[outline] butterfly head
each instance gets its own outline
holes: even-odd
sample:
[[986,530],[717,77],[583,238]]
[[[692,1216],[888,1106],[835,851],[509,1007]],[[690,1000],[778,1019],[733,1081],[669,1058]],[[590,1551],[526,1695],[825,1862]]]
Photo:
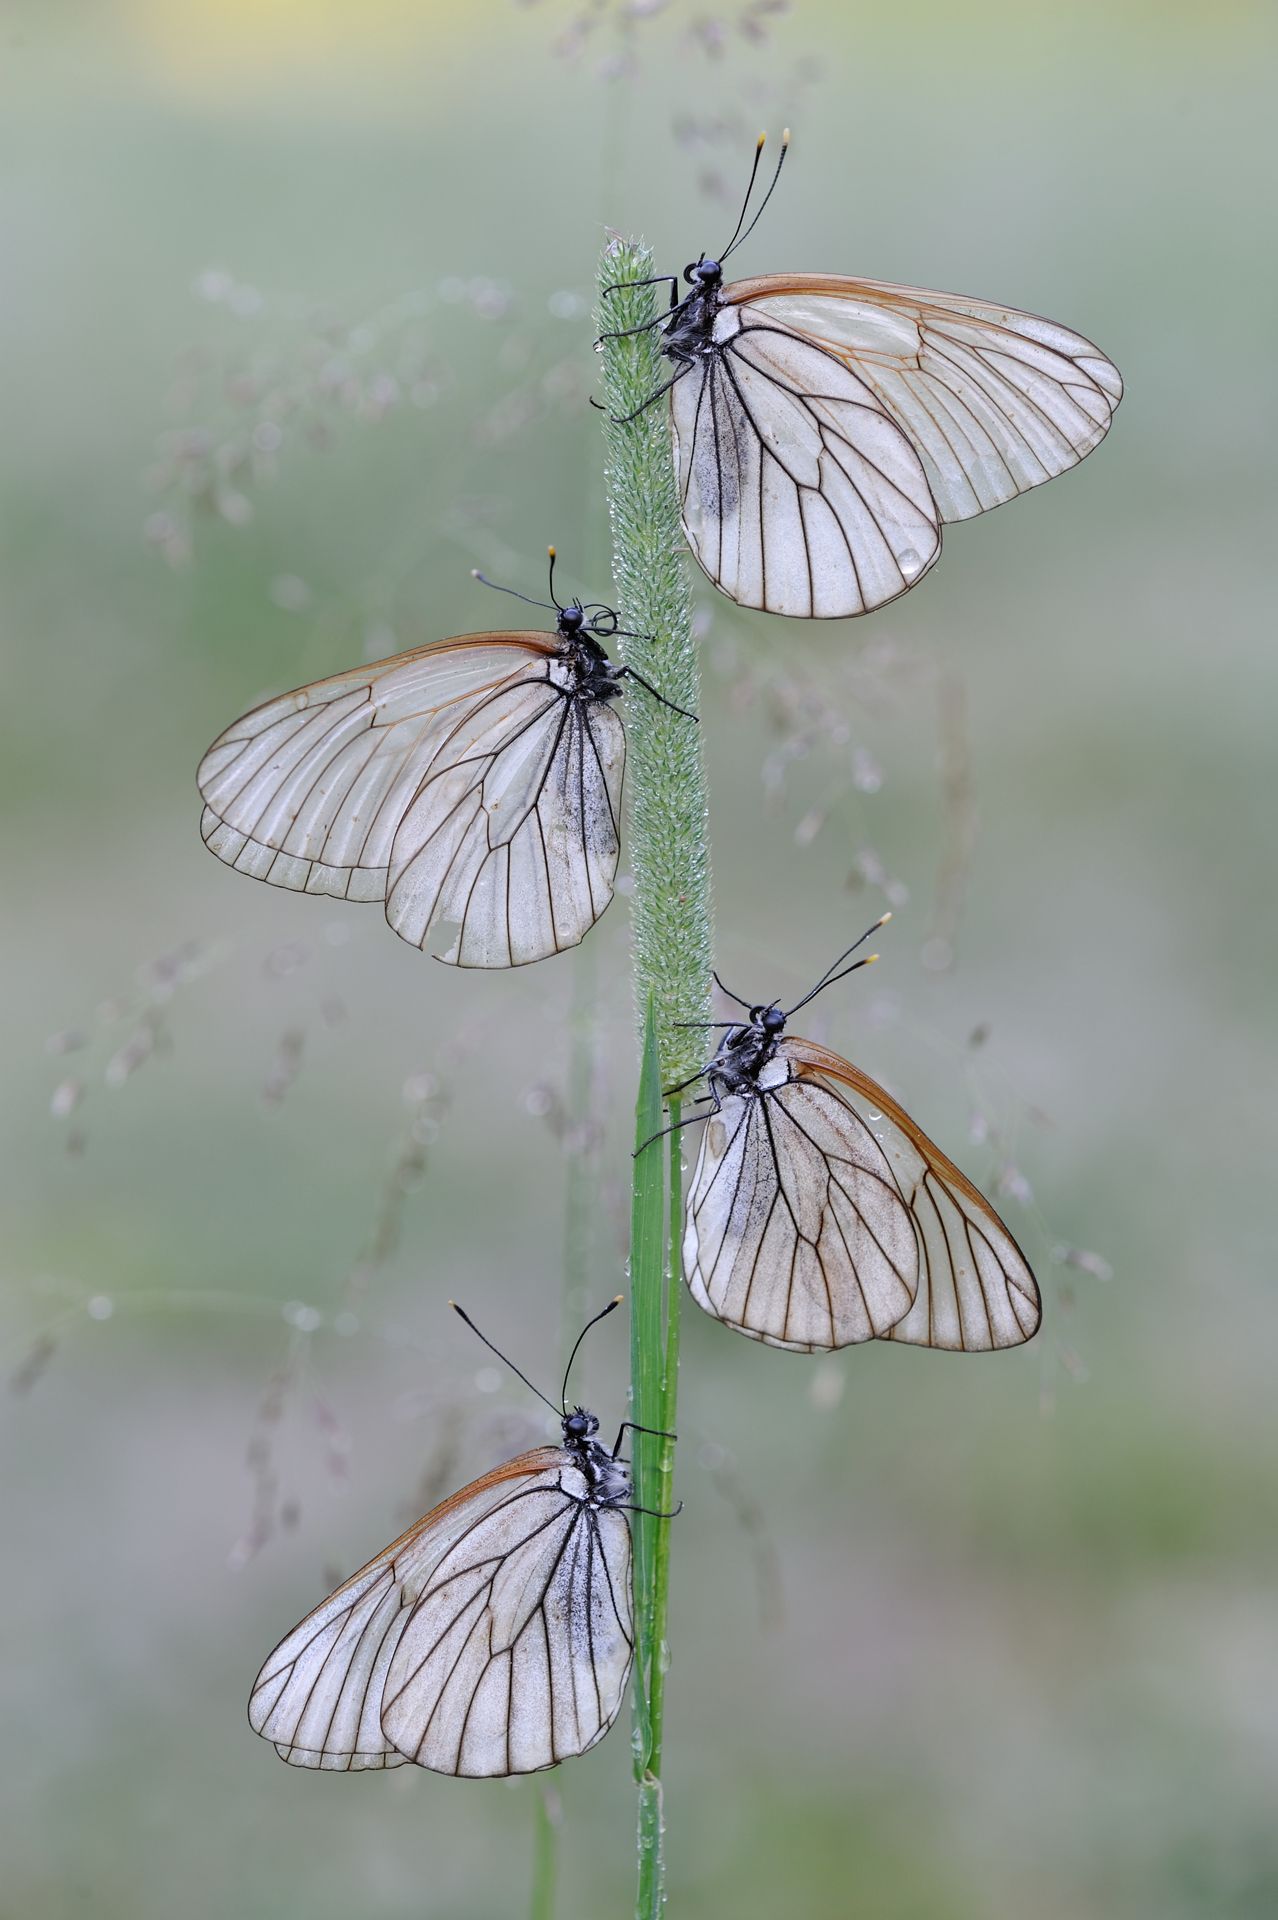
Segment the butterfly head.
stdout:
[[787,1017],[778,1004],[774,1003],[768,1006],[756,1006],[751,1008],[749,1017],[751,1026],[761,1033],[770,1037],[778,1036],[784,1029]]
[[683,278],[689,286],[702,292],[717,291],[722,284],[723,268],[719,261],[703,257],[685,267]]
[[576,1405],[570,1413],[565,1413],[562,1419],[563,1436],[566,1445],[580,1444],[591,1439],[599,1431],[599,1421],[596,1415]]

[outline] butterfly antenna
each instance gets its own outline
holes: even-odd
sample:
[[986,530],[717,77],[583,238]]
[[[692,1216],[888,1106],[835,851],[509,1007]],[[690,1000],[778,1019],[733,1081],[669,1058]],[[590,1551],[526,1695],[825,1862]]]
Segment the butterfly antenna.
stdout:
[[540,602],[516,590],[493,582],[476,569],[471,569],[471,577],[485,586],[517,598],[526,604],[556,612],[560,610],[556,604]]
[[570,1354],[565,1371],[561,1396],[561,1409],[565,1416],[567,1411],[566,1395],[568,1382],[577,1353],[587,1333],[600,1321],[615,1310],[622,1302],[624,1295],[618,1294],[605,1307],[588,1321],[579,1334]]
[[827,987],[858,968],[874,963],[879,958],[877,954],[869,955],[845,968],[843,964],[871,935],[892,918],[890,910],[884,914],[869,928],[843,953],[836,960],[812,989],[785,1014],[787,1020]]
[[491,1351],[540,1399],[556,1413],[561,1412],[527,1377],[524,1373],[483,1334],[463,1308],[454,1301],[448,1303],[476,1336]]
[[549,592],[551,601],[558,612],[564,610],[558,601],[554,589],[554,575],[556,559],[556,550],[552,544],[548,549]]
[[758,137],[747,190],[736,226],[727,246],[719,256],[720,260],[726,259],[736,243],[746,216],[756,180],[766,139],[766,132],[762,132]]
[[[744,243],[755,228],[775,190],[789,149],[790,131],[787,127],[781,135],[781,151],[773,178],[761,203],[749,225],[739,236],[734,235],[733,240],[720,258],[721,262],[738,246]],[[756,154],[756,169],[762,144],[761,138]]]
[[719,988],[729,999],[734,1001],[740,1006],[749,1011],[753,1003],[743,999],[726,987],[717,972],[713,972],[712,977],[715,983]]

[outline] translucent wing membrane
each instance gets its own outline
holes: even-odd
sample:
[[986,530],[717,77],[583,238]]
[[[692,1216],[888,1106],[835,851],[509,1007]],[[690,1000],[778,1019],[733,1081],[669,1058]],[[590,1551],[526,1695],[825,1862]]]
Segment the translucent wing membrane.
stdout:
[[480,697],[486,689],[541,665],[548,650],[544,637],[530,634],[506,639],[485,635],[434,644],[303,687],[250,711],[218,737],[200,763],[196,781],[206,804],[201,830],[206,843],[226,864],[277,886],[365,901],[384,901],[392,842],[455,703]]
[[384,903],[391,927],[412,943],[462,965],[509,968],[576,945],[610,901],[617,863],[625,731],[604,701],[582,698],[552,639],[530,633],[470,636],[443,642],[317,683],[256,708],[221,735],[201,762],[197,781],[206,804],[200,831],[212,852],[239,871],[293,890]]
[[515,1459],[453,1496],[344,1585],[286,1637],[261,1669],[250,1698],[249,1721],[291,1765],[338,1770],[385,1768],[409,1761],[451,1775],[490,1776],[537,1771],[590,1748],[608,1729],[621,1706],[632,1655],[630,1540],[625,1514],[590,1502],[585,1477],[567,1450],[545,1446]]
[[798,617],[837,617],[868,612],[905,592],[935,560],[941,547],[937,515],[919,457],[885,407],[854,369],[806,341],[791,327],[728,307],[715,320],[717,351],[693,363],[671,392],[683,518],[692,549],[714,583],[739,604]]
[[619,818],[626,743],[620,719],[607,705],[570,700],[556,683],[554,662],[541,676],[500,687],[468,709],[437,748],[430,770],[394,837],[386,915],[393,929],[413,944],[425,947],[434,929],[436,957],[465,966],[518,966],[573,946],[581,940],[611,900],[619,852]]
[[1043,317],[964,297],[872,281],[814,276],[776,276],[739,282],[725,290],[725,300],[744,309],[752,324],[766,322],[794,330],[842,363],[868,385],[917,450],[941,521],[961,521],[1001,504],[1075,466],[1107,433],[1123,389],[1119,371],[1089,340]]
[[877,1084],[838,1057],[799,1039],[785,1039],[759,1076],[757,1091],[729,1095],[706,1126],[688,1200],[683,1255],[685,1275],[697,1304],[752,1338],[801,1351],[825,1350],[876,1337],[966,1351],[1014,1346],[1032,1337],[1040,1320],[1039,1294],[1032,1274],[1010,1233],[981,1195]]

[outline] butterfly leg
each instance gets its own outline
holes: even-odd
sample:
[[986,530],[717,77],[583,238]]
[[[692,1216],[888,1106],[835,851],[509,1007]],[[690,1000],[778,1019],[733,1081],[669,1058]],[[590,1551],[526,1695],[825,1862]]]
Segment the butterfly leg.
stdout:
[[597,350],[604,341],[633,337],[649,331],[656,326],[664,322],[669,316],[665,313],[659,313],[648,321],[629,328],[606,331],[599,336],[594,344]]
[[[694,1106],[703,1106],[713,1102],[709,1113],[696,1113],[681,1117],[677,1127],[673,1124],[662,1129],[650,1137],[635,1151],[632,1157],[637,1158],[639,1154],[657,1141],[687,1126],[712,1118],[720,1109],[722,1102],[718,1095],[713,1092],[690,1104]],[[702,1076],[698,1075],[680,1085],[689,1085]],[[669,1089],[669,1093],[677,1092],[680,1088]]]
[[670,701],[660,694],[657,689],[632,667],[624,664],[618,671],[644,688],[659,703],[682,717],[688,718],[695,724],[699,724],[698,716]]
[[672,378],[658,386],[647,399],[625,416],[609,416],[611,424],[628,424],[632,422],[678,383],[692,368],[694,364],[691,360],[682,366]]
[[615,1460],[619,1455],[624,1434],[627,1430],[647,1434],[654,1437],[661,1437],[673,1441],[677,1440],[678,1435],[667,1430],[651,1429],[630,1421],[623,1421],[619,1430],[616,1442],[612,1451],[612,1456]]
[[626,288],[669,284],[671,291],[671,309],[678,303],[678,275],[654,276],[649,278],[610,284],[602,289],[604,298],[616,291]]
[[683,1510],[684,1503],[681,1499],[674,1510],[656,1510],[636,1505],[625,1505],[613,1510],[618,1510],[649,1515],[651,1517],[666,1519],[677,1517]]

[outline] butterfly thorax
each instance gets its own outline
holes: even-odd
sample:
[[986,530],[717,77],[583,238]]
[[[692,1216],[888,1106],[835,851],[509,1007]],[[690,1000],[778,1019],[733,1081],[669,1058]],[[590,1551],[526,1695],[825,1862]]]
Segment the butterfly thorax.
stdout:
[[586,1482],[586,1498],[591,1505],[611,1506],[628,1502],[631,1492],[631,1482],[624,1463],[614,1458],[594,1437],[598,1430],[598,1418],[580,1406],[563,1417],[563,1445]]
[[609,702],[624,690],[620,670],[612,661],[598,640],[582,625],[566,629],[565,616],[561,616],[559,658],[568,671],[568,683],[560,688],[570,697],[586,702]]
[[710,1085],[721,1098],[731,1094],[750,1094],[760,1091],[760,1082],[765,1070],[776,1057],[785,1026],[785,1017],[777,1006],[751,1008],[749,1021],[729,1028],[706,1076]]
[[685,279],[693,289],[678,306],[662,335],[662,351],[670,358],[687,361],[701,357],[715,349],[714,331],[716,318],[723,303],[721,266],[715,261],[702,260],[685,269]]

